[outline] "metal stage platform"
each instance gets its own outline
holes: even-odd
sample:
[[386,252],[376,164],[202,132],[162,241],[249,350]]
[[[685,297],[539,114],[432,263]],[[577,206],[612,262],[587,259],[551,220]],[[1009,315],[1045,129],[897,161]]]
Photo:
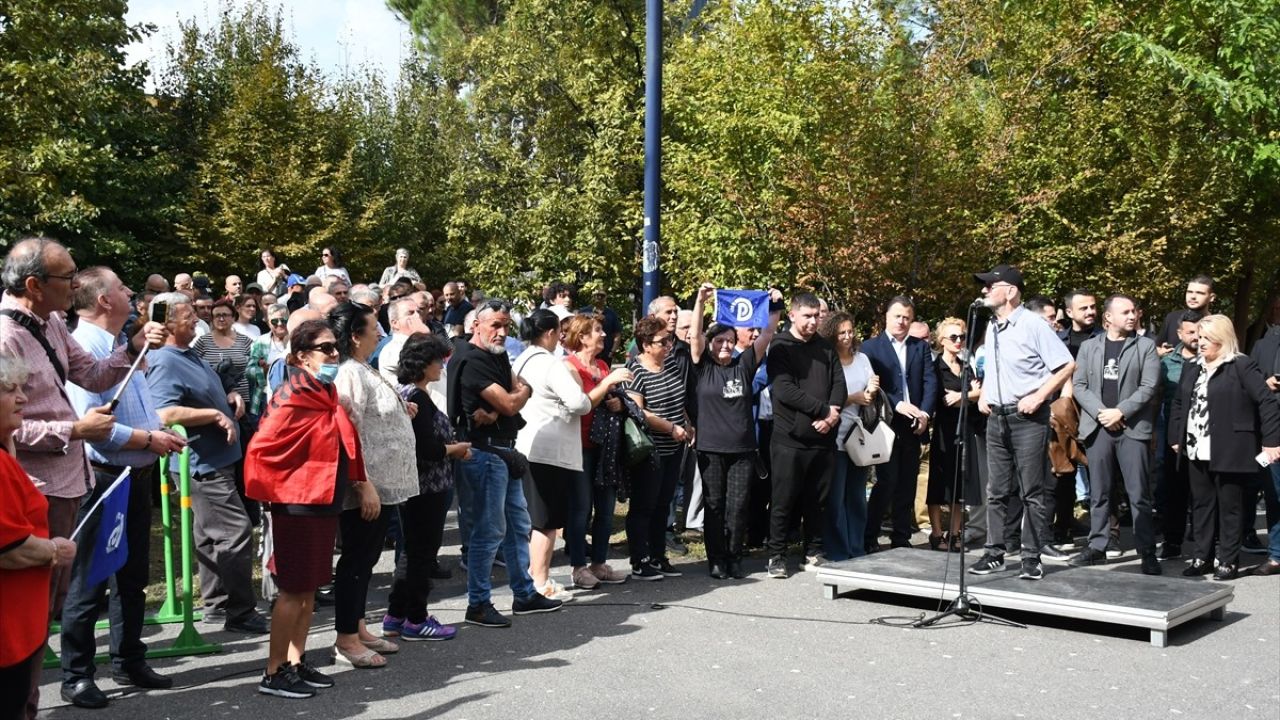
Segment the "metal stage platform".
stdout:
[[[1044,563],[1045,575],[1041,581],[1020,580],[1018,557],[1008,558],[1005,571],[983,576],[968,575],[968,593],[990,611],[1006,609],[1138,627],[1148,629],[1152,646],[1167,647],[1169,629],[1205,615],[1221,621],[1234,593],[1232,586],[1173,575],[1151,576],[1099,568],[1079,568]],[[959,555],[952,555],[946,585],[941,580],[948,554],[940,552],[909,548],[898,548],[863,557],[820,566],[816,574],[827,599],[835,599],[841,592],[860,589],[952,601],[958,590]],[[971,552],[965,556],[970,563],[978,558]]]

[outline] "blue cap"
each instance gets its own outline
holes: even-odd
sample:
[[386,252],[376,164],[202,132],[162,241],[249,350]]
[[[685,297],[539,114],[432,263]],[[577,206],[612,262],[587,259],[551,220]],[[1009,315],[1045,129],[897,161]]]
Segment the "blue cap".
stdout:
[[287,288],[292,289],[296,285],[300,285],[305,283],[305,277],[295,273],[288,276],[287,283]]

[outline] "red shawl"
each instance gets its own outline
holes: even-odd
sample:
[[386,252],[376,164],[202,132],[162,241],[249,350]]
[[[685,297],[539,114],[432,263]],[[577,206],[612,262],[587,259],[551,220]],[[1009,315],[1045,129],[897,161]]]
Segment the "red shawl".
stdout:
[[245,492],[248,497],[266,502],[314,505],[326,505],[333,502],[340,443],[350,460],[348,467],[349,481],[366,481],[362,452],[357,432],[345,410],[338,404],[335,389],[320,382],[306,372],[290,368],[286,381],[274,394],[248,447],[245,459]]

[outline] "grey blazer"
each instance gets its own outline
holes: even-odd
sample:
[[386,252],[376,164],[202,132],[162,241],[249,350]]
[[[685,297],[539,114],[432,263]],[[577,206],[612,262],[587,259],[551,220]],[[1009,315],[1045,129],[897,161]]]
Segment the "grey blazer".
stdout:
[[[1146,441],[1151,439],[1159,403],[1160,366],[1154,341],[1146,337],[1134,335],[1126,339],[1119,357],[1118,409],[1123,413],[1125,424],[1124,435],[1136,440]],[[1096,417],[1103,407],[1102,400],[1103,371],[1106,335],[1101,334],[1084,341],[1080,347],[1073,379],[1074,398],[1080,407],[1079,438],[1086,443],[1100,427]]]

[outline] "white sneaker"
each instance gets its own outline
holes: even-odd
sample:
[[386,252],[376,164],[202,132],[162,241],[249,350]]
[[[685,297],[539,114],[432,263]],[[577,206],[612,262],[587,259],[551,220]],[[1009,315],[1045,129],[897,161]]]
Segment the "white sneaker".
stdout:
[[548,599],[564,602],[568,602],[574,600],[574,595],[568,591],[565,587],[553,579],[548,579],[548,582],[542,587],[538,589],[538,592]]

